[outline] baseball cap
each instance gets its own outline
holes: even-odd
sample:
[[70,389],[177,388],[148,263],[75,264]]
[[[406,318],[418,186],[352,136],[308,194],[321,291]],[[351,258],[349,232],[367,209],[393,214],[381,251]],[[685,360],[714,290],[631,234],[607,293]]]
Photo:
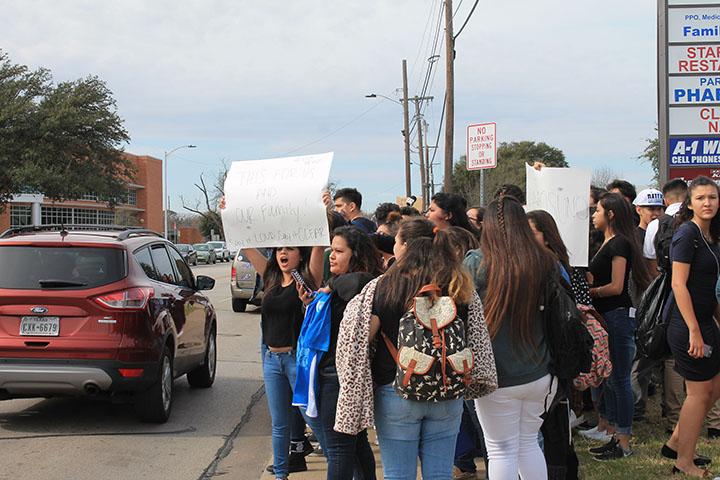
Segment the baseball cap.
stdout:
[[639,192],[633,203],[635,206],[658,207],[664,207],[664,199],[663,194],[659,190],[650,188],[651,189],[645,189]]

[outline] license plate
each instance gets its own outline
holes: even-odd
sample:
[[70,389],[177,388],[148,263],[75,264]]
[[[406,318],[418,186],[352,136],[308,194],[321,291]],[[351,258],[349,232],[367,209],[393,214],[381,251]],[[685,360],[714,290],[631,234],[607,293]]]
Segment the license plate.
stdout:
[[21,318],[20,329],[20,336],[59,336],[59,317],[53,317],[47,316],[43,317],[35,316],[26,316]]

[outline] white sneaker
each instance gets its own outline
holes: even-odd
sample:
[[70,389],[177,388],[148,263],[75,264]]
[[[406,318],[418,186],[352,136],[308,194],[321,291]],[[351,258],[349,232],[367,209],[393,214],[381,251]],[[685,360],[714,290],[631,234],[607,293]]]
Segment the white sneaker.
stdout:
[[577,418],[575,414],[571,409],[570,418],[570,427],[572,428],[576,428],[585,421],[585,419],[584,414],[582,414],[578,417]]
[[605,432],[598,431],[598,427],[596,426],[591,429],[578,432],[582,437],[604,443],[611,441],[612,435],[610,435]]

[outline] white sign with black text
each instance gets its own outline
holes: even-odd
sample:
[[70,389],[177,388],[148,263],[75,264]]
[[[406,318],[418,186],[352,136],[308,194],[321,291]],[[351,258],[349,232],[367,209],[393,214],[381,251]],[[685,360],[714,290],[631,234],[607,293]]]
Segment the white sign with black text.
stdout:
[[477,170],[497,167],[497,149],[496,122],[469,125],[467,129],[467,170]]

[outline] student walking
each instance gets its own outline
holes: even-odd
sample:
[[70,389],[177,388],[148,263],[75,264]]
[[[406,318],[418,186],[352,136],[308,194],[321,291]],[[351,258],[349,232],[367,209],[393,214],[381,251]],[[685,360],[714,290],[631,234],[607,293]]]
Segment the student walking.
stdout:
[[[436,229],[427,219],[404,220],[397,234],[395,248],[396,263],[380,278],[371,282],[348,306],[340,328],[336,357],[340,384],[335,430],[353,435],[375,422],[379,440],[385,479],[416,480],[419,459],[424,480],[450,480],[452,475],[455,441],[459,430],[463,397],[473,399],[496,389],[496,374],[493,356],[479,298],[474,292],[471,278],[443,239],[446,233]],[[431,342],[419,351],[407,346],[413,337],[406,329],[408,320],[425,321],[433,325]],[[430,369],[434,364],[437,368],[428,376],[418,376],[425,368]],[[438,317],[426,318],[422,312],[431,308]],[[421,327],[417,334],[424,335],[425,330]],[[446,309],[454,303],[456,310]],[[396,345],[403,345],[398,353]],[[465,331],[464,341],[460,332]]]
[[611,360],[613,368],[600,403],[600,413],[605,422],[602,426],[613,436],[605,445],[590,450],[597,460],[612,460],[626,457],[632,454],[630,447],[634,401],[631,383],[631,372],[636,349],[634,336],[636,327],[633,305],[629,292],[629,281],[632,275],[637,291],[644,291],[651,280],[647,262],[643,259],[634,221],[629,202],[621,194],[609,193],[602,197],[593,216],[594,226],[603,233],[604,243],[590,263],[591,288],[590,292],[595,307],[603,316],[606,322]]
[[539,246],[531,232],[527,217],[520,202],[512,196],[502,195],[488,205],[484,218],[480,250],[469,252],[464,264],[473,272],[476,289],[482,300],[496,362],[499,388],[493,393],[475,401],[476,408],[485,438],[489,465],[489,478],[493,480],[517,480],[518,474],[524,479],[547,480],[546,462],[538,442],[538,433],[542,423],[542,415],[552,402],[557,385],[549,373],[549,354],[539,307],[547,278],[557,274],[557,262],[550,251]]
[[690,184],[687,198],[680,209],[678,221],[681,225],[673,236],[670,254],[672,262],[672,296],[670,302],[670,318],[666,335],[675,361],[675,369],[685,380],[687,395],[680,412],[680,417],[671,437],[663,449],[663,454],[674,453],[677,458],[673,471],[697,477],[706,477],[709,473],[697,466],[708,462],[696,457],[695,450],[703,420],[720,395],[720,331],[713,317],[718,318],[720,313],[714,291],[720,272],[720,217],[718,211],[720,192],[717,185],[709,178],[700,175]]

